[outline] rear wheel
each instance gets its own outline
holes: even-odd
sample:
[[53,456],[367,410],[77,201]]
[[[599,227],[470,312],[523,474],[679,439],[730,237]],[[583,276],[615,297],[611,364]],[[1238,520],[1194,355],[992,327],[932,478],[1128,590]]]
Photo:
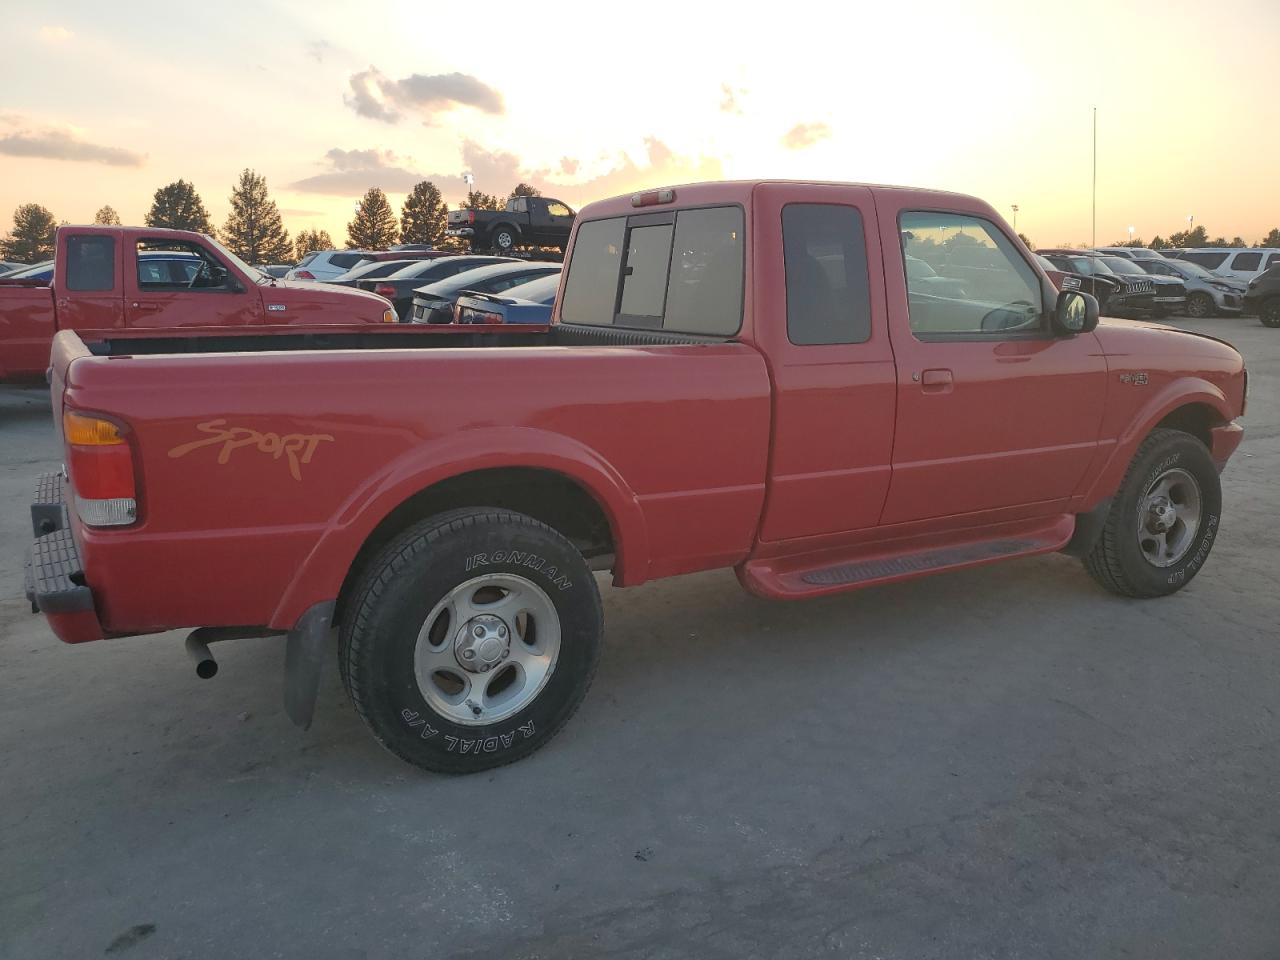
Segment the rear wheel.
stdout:
[[1218,474],[1204,445],[1196,438],[1179,430],[1157,429],[1139,446],[1122,485],[1111,506],[1100,539],[1083,562],[1092,577],[1111,592],[1127,597],[1154,597],[1177,592],[1195,576],[1206,562],[1217,534],[1221,510],[1221,491]]
[[1215,311],[1215,307],[1212,297],[1202,292],[1197,292],[1190,295],[1187,302],[1187,314],[1194,318],[1206,318],[1212,316]]
[[506,225],[501,225],[493,231],[491,238],[491,245],[499,254],[508,255],[514,251],[518,243],[518,237],[513,227]]
[[560,534],[529,516],[493,508],[452,511],[418,523],[388,545],[368,567],[355,591],[340,639],[340,665],[344,683],[359,715],[382,745],[404,760],[433,772],[474,773],[518,760],[544,745],[568,721],[583,699],[597,666],[603,629],[600,599],[595,580],[580,553]]
[[1280,327],[1280,297],[1273,297],[1262,303],[1259,313],[1261,322],[1265,326],[1273,328]]

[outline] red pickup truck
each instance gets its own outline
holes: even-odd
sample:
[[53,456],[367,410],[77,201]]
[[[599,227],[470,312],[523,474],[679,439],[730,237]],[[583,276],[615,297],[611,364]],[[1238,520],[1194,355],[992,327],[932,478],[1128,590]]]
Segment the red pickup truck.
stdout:
[[362,291],[274,279],[244,263],[221,244],[205,235],[179,230],[106,226],[60,227],[56,235],[54,277],[51,285],[0,280],[0,382],[43,381],[49,362],[51,342],[57,330],[75,330],[89,339],[127,331],[182,330],[195,333],[250,327],[263,330],[343,324],[395,322],[395,315],[383,299]]
[[[1239,353],[1221,340],[1145,323],[1099,319],[1091,296],[1056,289],[991,206],[960,194],[830,183],[740,182],[680,186],[592,204],[578,218],[552,323],[531,328],[443,328],[365,336],[359,351],[338,336],[309,351],[284,334],[201,356],[199,341],[94,345],[67,331],[54,343],[52,397],[67,470],[40,481],[28,594],[67,643],[197,626],[186,643],[205,675],[215,669],[208,641],[286,633],[285,704],[295,723],[309,724],[329,630],[339,629],[339,669],[354,705],[381,744],[409,762],[436,771],[471,772],[524,757],[556,733],[583,699],[601,651],[602,607],[593,571],[611,571],[616,586],[730,566],[748,591],[771,598],[805,598],[1055,550],[1078,555],[1098,583],[1121,596],[1154,597],[1181,589],[1203,568],[1221,523],[1220,471],[1241,440],[1247,376]],[[930,271],[906,270],[908,257],[929,263]]]

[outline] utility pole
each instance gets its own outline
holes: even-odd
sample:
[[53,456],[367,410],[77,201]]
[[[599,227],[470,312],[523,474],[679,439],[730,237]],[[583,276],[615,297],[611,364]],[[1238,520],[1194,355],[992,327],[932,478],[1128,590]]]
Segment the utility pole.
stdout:
[[1097,170],[1097,109],[1095,105],[1093,109],[1093,163],[1092,186],[1092,210],[1091,245],[1096,248],[1096,192]]

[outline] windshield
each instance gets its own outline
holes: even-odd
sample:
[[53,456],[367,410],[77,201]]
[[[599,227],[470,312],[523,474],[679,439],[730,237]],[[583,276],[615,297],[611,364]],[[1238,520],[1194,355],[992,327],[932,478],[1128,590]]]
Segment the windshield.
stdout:
[[1218,279],[1215,275],[1200,265],[1188,261],[1176,260],[1166,261],[1170,267],[1185,277],[1207,280]]
[[1103,257],[1100,261],[1111,269],[1114,273],[1146,275],[1146,271],[1131,260],[1120,257]]
[[511,287],[502,293],[504,297],[526,300],[542,304],[550,304],[554,302],[558,290],[560,279],[560,273],[556,272]]
[[342,281],[361,279],[374,279],[388,276],[410,265],[415,265],[420,261],[414,260],[391,260],[387,261],[369,261],[357,265],[335,279]]
[[4,279],[8,279],[12,280],[37,278],[42,274],[47,271],[51,272],[55,262],[51,260],[41,262],[27,267],[21,268],[10,273],[4,274]]
[[223,257],[245,274],[250,281],[257,283],[274,282],[274,278],[247,264],[214,238],[206,235],[203,239]]

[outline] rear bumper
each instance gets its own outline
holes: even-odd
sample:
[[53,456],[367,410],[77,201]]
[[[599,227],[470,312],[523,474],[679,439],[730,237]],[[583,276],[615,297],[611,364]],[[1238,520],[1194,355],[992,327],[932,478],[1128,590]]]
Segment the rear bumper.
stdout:
[[1239,446],[1243,438],[1244,432],[1244,427],[1235,420],[1211,429],[1211,457],[1220,474],[1224,469],[1227,462]]
[[102,639],[105,634],[98,617],[92,592],[86,581],[77,545],[63,498],[62,479],[59,474],[44,474],[39,479],[35,499],[30,506],[34,540],[27,554],[25,569],[25,592],[34,612],[42,613],[57,637],[68,644]]
[[472,237],[476,234],[474,228],[467,227],[461,228],[450,228],[445,231],[446,236],[459,237]]

